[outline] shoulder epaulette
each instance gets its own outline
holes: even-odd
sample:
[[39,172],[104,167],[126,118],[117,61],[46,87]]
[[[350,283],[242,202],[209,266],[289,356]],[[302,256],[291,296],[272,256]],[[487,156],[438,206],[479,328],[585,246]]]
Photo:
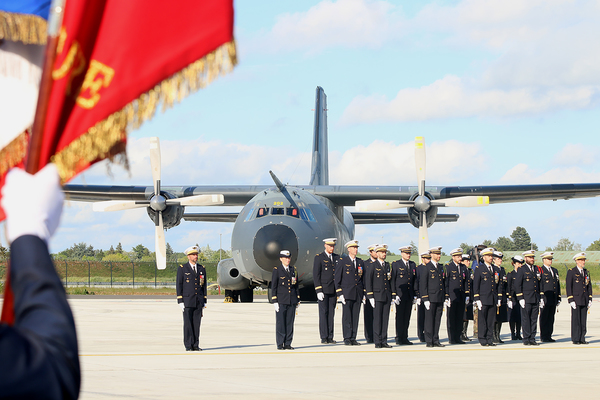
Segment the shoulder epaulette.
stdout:
[[180,264],[180,267],[183,268],[183,265]]

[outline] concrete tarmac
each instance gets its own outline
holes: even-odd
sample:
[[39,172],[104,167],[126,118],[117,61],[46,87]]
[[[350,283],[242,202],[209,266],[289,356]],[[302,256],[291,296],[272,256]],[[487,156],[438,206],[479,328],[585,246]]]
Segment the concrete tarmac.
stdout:
[[[375,349],[372,344],[365,344],[362,328],[362,310],[358,338],[363,346],[344,346],[341,327],[341,303],[336,312],[335,338],[338,345],[321,345],[318,331],[317,303],[302,303],[296,318],[293,350],[277,351],[275,344],[275,313],[272,305],[262,298],[253,303],[225,304],[220,296],[210,298],[202,323],[200,341],[201,352],[186,352],[183,345],[182,314],[174,298],[133,298],[106,299],[90,296],[69,300],[76,318],[83,378],[81,399],[190,399],[194,398],[225,399],[361,399],[401,397],[406,398],[480,399],[531,398],[562,399],[600,395],[600,302],[595,300],[588,316],[588,345],[572,345],[570,338],[570,308],[564,300],[556,316],[554,335],[557,342],[534,347],[511,341],[508,323],[503,324],[502,338],[507,343],[492,347],[482,347],[476,340],[464,345],[448,345],[443,348],[427,348],[416,339],[416,313],[413,312],[409,333],[415,345],[395,346],[391,349]],[[444,312],[440,336],[443,344],[447,344]],[[394,344],[393,311],[390,320],[389,343]],[[469,327],[469,338],[472,334],[472,320]]]

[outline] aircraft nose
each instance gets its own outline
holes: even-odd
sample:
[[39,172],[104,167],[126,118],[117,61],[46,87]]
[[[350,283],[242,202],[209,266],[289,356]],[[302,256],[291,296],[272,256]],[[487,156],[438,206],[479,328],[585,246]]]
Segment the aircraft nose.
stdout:
[[253,250],[255,262],[265,271],[272,271],[274,266],[280,264],[280,250],[289,250],[292,256],[291,261],[291,265],[295,264],[298,254],[298,241],[295,232],[289,227],[285,225],[276,225],[264,226],[258,230],[254,239]]

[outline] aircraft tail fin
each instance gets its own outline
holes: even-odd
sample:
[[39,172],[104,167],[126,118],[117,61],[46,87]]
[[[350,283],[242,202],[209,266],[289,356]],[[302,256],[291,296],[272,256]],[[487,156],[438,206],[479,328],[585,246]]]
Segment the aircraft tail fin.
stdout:
[[329,185],[328,154],[327,118],[327,104],[326,95],[322,87],[317,86],[316,90],[314,132],[313,143],[310,185]]

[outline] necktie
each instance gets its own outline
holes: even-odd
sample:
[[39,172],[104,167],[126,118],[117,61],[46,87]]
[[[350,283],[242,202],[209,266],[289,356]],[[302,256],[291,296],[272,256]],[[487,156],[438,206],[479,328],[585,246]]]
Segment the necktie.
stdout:
[[197,273],[196,269],[196,265],[195,264],[192,268],[195,274]]

